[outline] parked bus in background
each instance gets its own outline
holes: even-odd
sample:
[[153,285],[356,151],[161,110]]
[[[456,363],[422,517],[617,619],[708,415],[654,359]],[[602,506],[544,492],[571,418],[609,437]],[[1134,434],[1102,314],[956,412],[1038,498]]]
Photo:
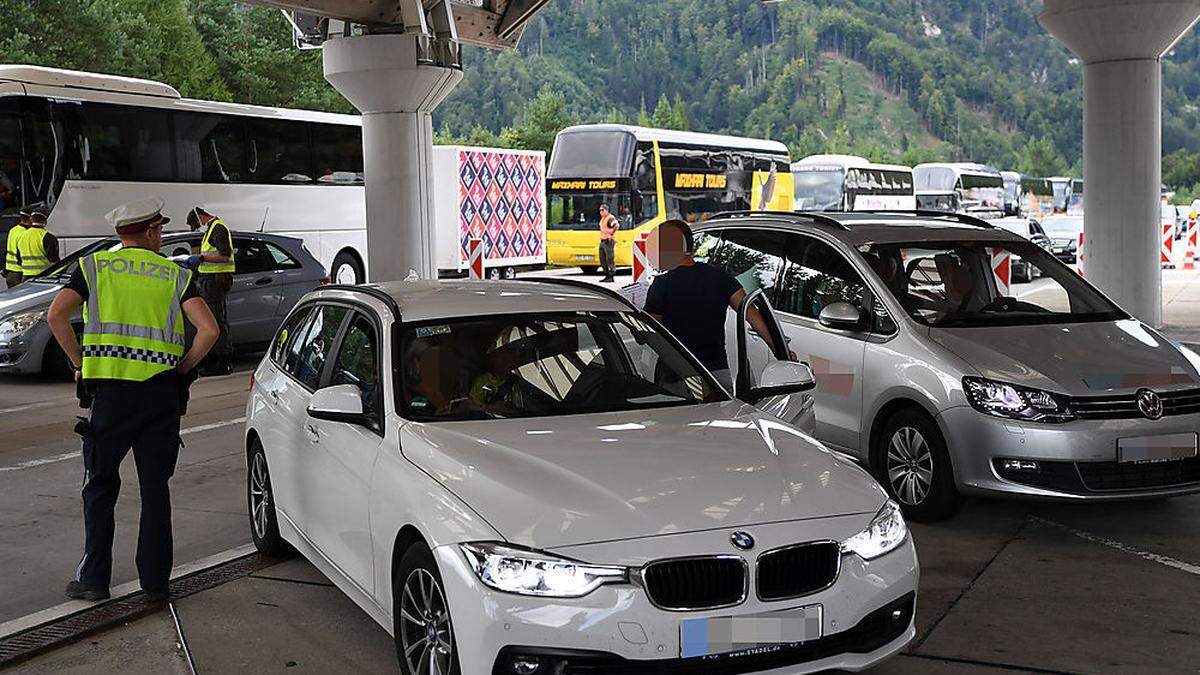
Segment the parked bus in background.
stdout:
[[1004,197],[1004,181],[999,171],[989,166],[975,163],[923,163],[913,168],[918,209],[964,213],[985,217],[992,215],[999,217],[1003,213]]
[[19,204],[42,203],[52,208],[48,228],[61,240],[65,254],[112,233],[103,216],[117,205],[154,193],[164,198],[171,231],[185,230],[185,216],[194,205],[203,205],[236,230],[269,232],[299,238],[339,283],[365,281],[366,242],[361,120],[354,116],[184,99],[169,85],[152,81],[39,67],[0,65],[0,168],[15,186],[14,197],[4,204],[5,231]]
[[792,164],[791,169],[794,185],[794,206],[797,211],[915,210],[916,206],[912,170],[908,167],[872,163],[863,157],[844,155],[812,155]]
[[1065,177],[1050,177],[1053,188],[1055,213],[1077,216],[1082,216],[1084,208],[1083,199],[1083,180],[1079,178]]
[[1040,218],[1054,212],[1054,196],[1053,187],[1049,179],[1033,177],[1014,171],[1001,171],[1004,182],[1004,212],[1006,216],[1026,216],[1032,218]]
[[548,264],[580,267],[593,274],[599,265],[599,207],[605,203],[620,222],[616,250],[616,265],[631,265],[631,242],[669,218],[679,218],[689,222],[702,222],[715,213],[740,210],[791,211],[793,202],[792,177],[787,146],[774,141],[609,124],[573,126],[558,133],[550,160],[547,179],[548,207]]

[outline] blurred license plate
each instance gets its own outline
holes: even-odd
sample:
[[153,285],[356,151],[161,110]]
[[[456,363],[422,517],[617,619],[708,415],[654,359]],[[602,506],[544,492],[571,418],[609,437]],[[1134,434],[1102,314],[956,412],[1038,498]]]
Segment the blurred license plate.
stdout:
[[701,657],[717,655],[735,656],[769,652],[822,638],[822,605],[813,605],[783,611],[734,617],[721,617],[683,620],[680,625],[680,657],[685,658]]
[[575,255],[575,260],[578,261],[590,262],[595,260],[595,256],[591,255]]
[[1156,462],[1178,460],[1197,456],[1198,438],[1197,433],[1182,433],[1178,434],[1143,437],[1125,438],[1118,440],[1118,461],[1123,462]]

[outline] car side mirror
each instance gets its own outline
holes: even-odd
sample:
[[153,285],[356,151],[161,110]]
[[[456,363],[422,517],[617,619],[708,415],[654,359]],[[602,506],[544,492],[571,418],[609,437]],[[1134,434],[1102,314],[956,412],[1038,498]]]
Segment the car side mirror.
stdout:
[[862,323],[862,315],[858,308],[848,303],[838,302],[824,307],[819,314],[818,319],[821,325],[831,328],[847,330],[858,329]]
[[758,383],[751,391],[751,399],[758,400],[772,396],[784,396],[806,391],[813,389],[816,385],[815,377],[807,364],[790,361],[772,360],[764,368]]
[[311,398],[307,411],[309,416],[316,419],[368,426],[372,423],[370,416],[364,413],[361,393],[358,387],[352,384],[344,384],[326,387],[316,391]]

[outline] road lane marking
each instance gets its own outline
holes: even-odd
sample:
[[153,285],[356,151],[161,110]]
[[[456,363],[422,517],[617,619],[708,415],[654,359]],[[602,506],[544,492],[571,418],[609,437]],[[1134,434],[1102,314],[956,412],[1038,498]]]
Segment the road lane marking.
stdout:
[[[0,473],[16,471],[69,460],[79,456],[81,451],[77,450],[58,455],[30,460],[13,465],[0,467]],[[245,422],[245,416],[238,418],[207,424],[190,427],[181,430],[179,435],[183,436],[212,430],[238,424]]]
[[1140,550],[1121,542],[1073,528],[1059,523],[1035,516],[1029,516],[1032,521],[1060,529],[1082,539],[1137,556],[1143,559],[1185,572],[1194,575],[1200,576],[1200,565],[1198,565],[1159,554]]
[[0,414],[6,414],[42,408],[59,406],[67,402],[75,399],[64,398],[64,399],[45,401],[30,403],[12,407],[0,409]]

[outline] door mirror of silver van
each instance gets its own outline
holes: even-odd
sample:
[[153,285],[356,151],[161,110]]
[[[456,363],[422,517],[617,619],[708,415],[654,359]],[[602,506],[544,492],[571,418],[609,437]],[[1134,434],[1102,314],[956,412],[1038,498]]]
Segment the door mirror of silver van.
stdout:
[[365,414],[360,390],[357,386],[349,384],[326,387],[318,390],[313,395],[307,410],[310,417],[316,419],[362,425],[368,425],[370,421],[369,416]]
[[860,310],[851,304],[843,302],[837,302],[824,307],[819,314],[819,322],[824,326],[837,329],[850,330],[859,328],[862,323],[862,316]]

